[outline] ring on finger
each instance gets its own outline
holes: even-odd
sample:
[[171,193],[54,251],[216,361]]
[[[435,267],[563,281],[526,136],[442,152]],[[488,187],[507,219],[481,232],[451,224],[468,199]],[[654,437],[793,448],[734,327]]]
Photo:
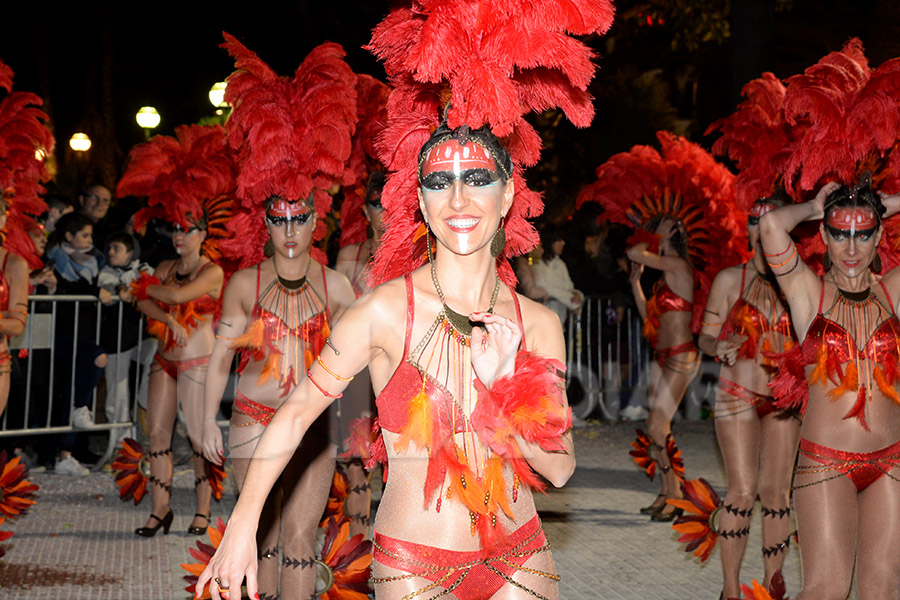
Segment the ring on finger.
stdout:
[[224,585],[219,577],[214,578],[214,580],[217,585],[217,586],[219,593],[226,593],[230,591],[230,586],[228,585]]

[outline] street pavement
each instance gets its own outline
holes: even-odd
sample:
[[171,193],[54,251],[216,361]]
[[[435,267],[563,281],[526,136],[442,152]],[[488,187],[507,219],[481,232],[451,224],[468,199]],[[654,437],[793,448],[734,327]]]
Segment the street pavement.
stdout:
[[[15,532],[13,537],[0,545],[7,553],[0,561],[0,599],[57,600],[133,600],[186,599],[183,562],[195,562],[187,552],[199,538],[186,533],[193,511],[193,474],[187,465],[176,469],[173,492],[174,525],[168,537],[137,538],[132,531],[142,525],[151,507],[147,498],[138,506],[120,501],[112,476],[99,472],[78,478],[48,473],[34,473],[30,479],[40,487],[38,502],[26,516],[0,525],[0,529]],[[634,424],[609,425],[592,422],[575,430],[577,469],[568,484],[536,500],[561,578],[560,597],[566,600],[599,599],[681,600],[686,599],[715,600],[720,595],[722,580],[718,547],[704,564],[682,550],[669,524],[654,523],[637,511],[651,502],[658,491],[658,483],[649,481],[627,455],[634,435]],[[677,422],[673,427],[690,478],[704,477],[724,496],[724,475],[712,421]],[[758,509],[757,505],[741,576],[746,583],[763,576]],[[785,563],[785,579],[791,597],[799,591],[799,554],[792,544]],[[234,477],[228,478],[224,502],[213,505],[213,518],[226,517],[234,502]]]

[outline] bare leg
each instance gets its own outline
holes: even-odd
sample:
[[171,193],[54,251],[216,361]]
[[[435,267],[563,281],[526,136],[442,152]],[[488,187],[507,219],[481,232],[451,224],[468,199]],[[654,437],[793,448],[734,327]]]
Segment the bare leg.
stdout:
[[[195,514],[210,516],[211,490],[206,470],[206,462],[199,451],[202,446],[202,417],[203,389],[207,369],[207,365],[199,365],[181,372],[177,384],[177,395],[183,411],[187,431],[194,453],[192,461],[194,470],[195,482],[196,506]],[[203,528],[209,524],[209,519],[194,515],[190,526],[197,528]]]
[[727,478],[727,492],[723,503],[726,508],[720,511],[718,526],[720,536],[719,541],[724,580],[723,593],[725,598],[740,598],[740,571],[749,532],[750,514],[756,498],[760,445],[760,422],[753,407],[741,400],[719,389],[716,401],[716,430],[719,446],[724,460]]
[[[168,515],[172,480],[174,467],[171,452],[171,441],[177,411],[176,390],[175,381],[158,366],[154,364],[150,377],[147,418],[149,429],[149,443],[150,483],[153,505],[152,513],[161,519]],[[149,517],[144,527],[155,527],[158,523],[156,519]]]
[[[555,600],[559,597],[558,582],[553,579],[537,574],[539,572],[557,574],[551,552],[541,552],[528,559],[523,565],[523,569],[515,572],[510,578],[522,587],[512,584],[506,584],[491,597],[494,600],[511,600],[536,598],[535,593],[550,600]],[[523,570],[527,569],[535,572]]]
[[[699,355],[695,352],[677,354],[668,360],[659,380],[654,394],[650,399],[650,413],[648,419],[648,432],[657,445],[664,445],[671,430],[671,422],[688,386],[696,374],[699,367]],[[681,493],[678,478],[671,466],[669,458],[664,448],[657,453],[661,468],[662,492],[670,499],[681,498]],[[659,514],[668,515],[674,510],[670,505],[661,509]]]
[[859,494],[859,527],[857,569],[857,578],[860,600],[900,600],[900,485],[896,479],[900,479],[900,468],[895,467],[889,473],[894,479],[886,475],[882,476]]
[[[258,567],[257,580],[260,600],[271,600],[278,597],[279,562],[278,557],[280,514],[280,483],[276,483],[269,495],[262,511],[257,532]],[[253,452],[264,429],[262,425],[245,416],[234,412],[232,418],[232,423],[229,435],[230,457],[239,488],[243,486]]]
[[320,420],[309,429],[296,453],[286,467],[282,475],[283,504],[281,525],[282,529],[283,553],[281,580],[281,600],[307,600],[314,597],[316,578],[316,532],[327,502],[334,472],[336,447],[328,440],[327,431]]
[[[856,487],[850,479],[833,471],[809,475],[798,473],[795,478],[794,503],[798,529],[803,579],[803,588],[795,600],[844,600],[849,593],[855,557],[858,534],[857,516],[858,512]],[[799,467],[806,465],[816,470],[821,465],[801,455],[798,462]]]
[[762,536],[765,573],[764,586],[768,587],[774,574],[782,568],[791,536],[790,503],[790,490],[794,461],[796,457],[800,434],[800,419],[781,412],[773,412],[762,419],[762,436],[763,444],[760,452],[759,481],[759,495],[762,507]]

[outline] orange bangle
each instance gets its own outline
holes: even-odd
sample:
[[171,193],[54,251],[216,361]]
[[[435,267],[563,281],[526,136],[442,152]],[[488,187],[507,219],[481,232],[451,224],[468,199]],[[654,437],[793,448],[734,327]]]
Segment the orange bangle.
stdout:
[[768,260],[767,262],[768,266],[773,269],[781,267],[785,265],[793,259],[796,255],[796,247],[794,247],[794,250],[790,256],[784,262],[776,264],[768,263]]
[[330,393],[321,387],[313,378],[309,369],[307,371],[307,376],[311,383],[325,396],[331,398],[337,399],[342,397],[342,393],[335,395]]
[[335,373],[325,365],[320,356],[316,358],[318,363],[329,375],[340,381],[348,382],[353,380],[354,378],[353,376],[346,378],[339,375]]
[[772,254],[764,253],[764,256],[769,257],[775,257],[780,256],[786,253],[790,250],[793,243],[792,241],[789,241],[789,244],[785,251],[781,252],[782,253]]

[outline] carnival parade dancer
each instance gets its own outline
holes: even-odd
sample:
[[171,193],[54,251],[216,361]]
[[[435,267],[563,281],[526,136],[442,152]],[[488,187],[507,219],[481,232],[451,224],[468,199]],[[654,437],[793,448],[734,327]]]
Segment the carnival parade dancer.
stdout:
[[[29,272],[42,266],[39,255],[28,233],[36,224],[36,217],[46,210],[46,205],[39,195],[45,191],[40,182],[50,179],[42,158],[53,149],[54,139],[46,123],[50,120],[41,108],[42,102],[39,96],[28,92],[12,91],[13,71],[0,61],[0,87],[7,93],[0,101],[0,147],[4,148],[0,161],[0,241],[0,336],[0,416],[5,411],[10,389],[11,367],[12,359],[9,350],[9,339],[24,332],[28,314]],[[36,155],[36,149],[44,150],[42,156]]]
[[[870,71],[859,40],[852,40],[839,52],[833,52],[803,73],[787,80],[784,115],[790,123],[802,120],[809,125],[792,150],[785,169],[785,185],[799,194],[819,188],[814,200],[782,207],[761,216],[760,229],[765,256],[785,295],[800,343],[798,351],[787,357],[774,385],[794,392],[786,400],[804,411],[793,492],[804,582],[798,600],[847,598],[855,566],[860,600],[900,598],[900,402],[897,385],[900,374],[900,322],[896,314],[900,288],[900,270],[879,273],[897,264],[897,219],[886,220],[900,210],[899,197],[880,195],[900,191],[897,157],[898,131],[888,115],[900,112],[895,60]],[[798,223],[822,219],[820,234],[825,246],[824,275],[820,276],[804,262],[789,233]]]
[[[225,456],[221,431],[215,422],[235,352],[242,352],[229,436],[229,454],[243,494],[251,457],[271,419],[290,392],[306,379],[306,374],[325,345],[333,322],[355,298],[347,277],[322,265],[323,252],[311,245],[324,235],[323,218],[332,201],[327,192],[341,175],[356,122],[355,76],[343,59],[343,48],[327,42],[311,51],[291,78],[280,78],[253,53],[227,33],[223,46],[235,58],[237,70],[228,80],[225,100],[234,107],[228,122],[228,141],[238,157],[238,214],[228,227],[236,234],[223,245],[223,253],[243,267],[230,278],[223,297],[222,316],[210,362],[205,391],[204,452],[209,461],[222,465]],[[316,533],[331,488],[335,452],[326,415],[308,428],[302,442],[287,462],[276,489],[268,496],[258,527],[259,560],[258,577],[259,598],[306,599],[314,595],[316,580]],[[281,134],[281,145],[258,142],[255,132],[263,129]],[[273,152],[283,157],[273,163]],[[279,546],[283,556],[279,565]]]
[[147,330],[161,341],[151,369],[148,395],[149,457],[153,508],[146,524],[135,531],[138,536],[153,537],[160,528],[167,534],[175,517],[170,502],[174,466],[171,448],[171,441],[179,403],[183,412],[188,435],[194,454],[196,510],[187,533],[198,535],[205,533],[210,521],[211,488],[207,464],[200,451],[202,447],[203,389],[210,354],[214,346],[213,318],[218,308],[225,273],[210,257],[218,257],[218,240],[225,235],[224,223],[229,213],[234,191],[234,163],[226,148],[224,130],[219,126],[191,126],[176,127],[176,137],[158,136],[132,150],[128,168],[117,188],[117,196],[148,196],[148,206],[135,215],[135,225],[139,230],[150,218],[159,218],[170,225],[177,259],[161,262],[153,276],[144,274],[131,286],[139,308],[149,320]]
[[[517,296],[510,286],[508,262],[496,259],[521,252],[534,243],[535,233],[523,219],[539,211],[539,199],[525,189],[519,168],[538,159],[539,140],[521,113],[566,97],[566,114],[583,127],[593,114],[585,88],[593,71],[588,48],[562,34],[606,30],[613,14],[609,3],[579,3],[578,20],[553,3],[508,2],[495,12],[480,12],[481,3],[453,0],[436,12],[434,2],[395,9],[373,33],[372,47],[396,85],[388,105],[390,121],[381,145],[385,165],[392,173],[385,188],[387,230],[372,270],[374,281],[390,280],[359,299],[334,326],[330,339],[304,381],[282,404],[259,442],[242,493],[217,552],[197,582],[198,594],[209,581],[212,598],[238,599],[246,576],[251,597],[256,592],[255,526],[266,494],[310,424],[343,390],[348,378],[369,364],[382,432],[380,456],[388,462],[385,489],[375,521],[373,579],[377,598],[428,598],[437,594],[463,598],[557,598],[557,578],[530,491],[541,483],[534,471],[559,486],[574,470],[570,424],[561,377],[565,350],[557,317],[541,306]],[[523,57],[521,45],[481,47],[498,32],[541,37],[554,48],[564,43],[568,52]],[[498,85],[512,92],[508,105],[492,106],[478,98],[503,98]],[[443,107],[442,90],[451,98],[445,124],[437,128]],[[438,38],[467,40],[456,46],[434,43]],[[422,64],[414,81],[412,59]],[[566,65],[547,61],[565,54]]]
[[[640,511],[655,521],[670,521],[680,515],[680,510],[667,504],[665,500],[681,498],[680,483],[684,474],[683,461],[671,433],[671,422],[687,388],[699,368],[699,353],[694,341],[694,331],[699,326],[694,303],[704,306],[707,274],[716,272],[720,266],[740,263],[744,252],[736,236],[737,210],[734,204],[734,176],[698,146],[667,132],[658,132],[662,152],[646,146],[636,146],[628,152],[615,155],[597,169],[598,181],[584,188],[578,198],[579,207],[585,201],[601,202],[605,210],[601,218],[638,227],[626,254],[632,262],[631,283],[639,313],[644,320],[644,334],[655,351],[650,367],[648,395],[650,412],[647,422],[648,433],[639,430],[632,454],[651,479],[660,471],[661,491],[654,502]],[[648,299],[645,295],[640,280],[644,266],[663,272]],[[699,288],[701,297],[694,297]]]
[[745,99],[735,113],[714,123],[709,130],[720,130],[722,134],[713,147],[713,152],[727,152],[738,167],[736,204],[747,213],[747,235],[752,257],[748,262],[719,271],[711,287],[698,344],[702,351],[722,362],[716,396],[715,411],[717,439],[723,457],[727,479],[727,495],[712,524],[719,538],[724,581],[723,597],[729,599],[740,597],[740,573],[753,507],[758,495],[761,503],[764,575],[763,586],[768,588],[783,564],[791,537],[790,488],[801,423],[797,411],[776,409],[769,385],[777,369],[771,355],[784,353],[797,343],[785,301],[772,271],[768,267],[760,241],[759,222],[761,215],[792,201],[778,186],[790,145],[790,128],[785,122],[782,109],[785,86],[770,72],[744,86]]

